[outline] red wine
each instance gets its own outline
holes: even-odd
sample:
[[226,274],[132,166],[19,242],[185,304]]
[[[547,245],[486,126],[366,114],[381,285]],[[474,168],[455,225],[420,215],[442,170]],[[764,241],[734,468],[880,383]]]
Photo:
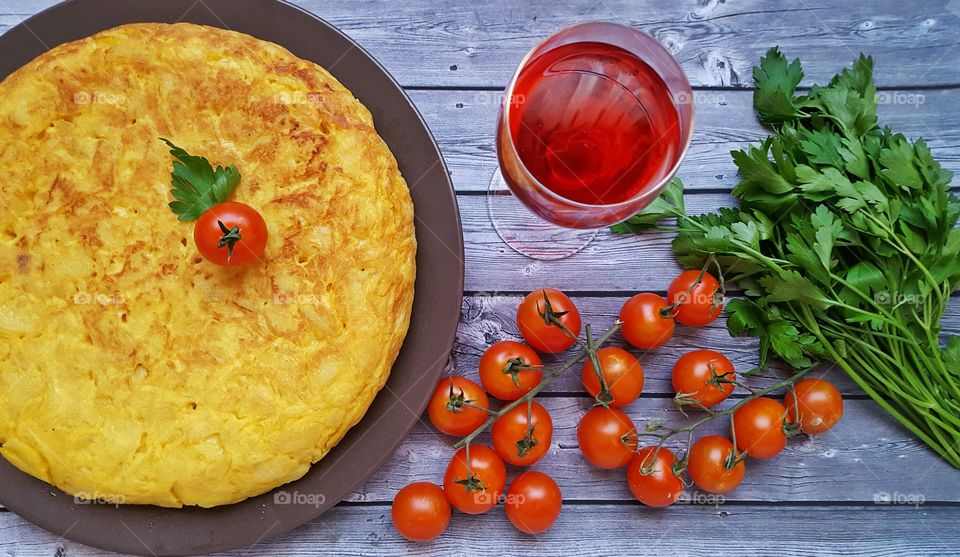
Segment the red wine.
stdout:
[[520,72],[513,91],[509,128],[520,159],[535,178],[548,189],[569,200],[592,205],[610,205],[630,199],[648,186],[652,187],[669,174],[682,149],[678,114],[669,89],[657,73],[638,57],[619,47],[597,42],[579,42],[559,46],[530,61]]

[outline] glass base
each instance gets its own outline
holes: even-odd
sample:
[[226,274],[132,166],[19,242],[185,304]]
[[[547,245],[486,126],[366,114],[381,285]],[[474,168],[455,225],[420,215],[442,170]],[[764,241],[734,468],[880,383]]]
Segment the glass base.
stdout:
[[546,221],[529,210],[509,189],[498,167],[489,184],[487,196],[488,213],[494,228],[501,239],[513,250],[529,258],[539,260],[558,260],[574,255],[586,247],[597,234],[599,230],[589,230],[565,228]]

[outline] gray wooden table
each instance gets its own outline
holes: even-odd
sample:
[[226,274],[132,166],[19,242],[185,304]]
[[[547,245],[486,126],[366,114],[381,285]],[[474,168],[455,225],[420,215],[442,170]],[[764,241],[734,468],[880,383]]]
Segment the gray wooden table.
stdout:
[[[960,0],[923,2],[827,0],[790,0],[780,3],[751,0],[650,1],[528,0],[511,2],[418,0],[357,2],[304,0],[297,3],[338,26],[375,56],[406,87],[438,139],[457,188],[466,242],[466,289],[460,329],[451,364],[456,372],[474,376],[480,353],[492,341],[518,336],[511,318],[522,293],[545,285],[570,291],[588,321],[599,329],[610,325],[623,301],[636,291],[663,291],[678,269],[669,252],[669,236],[615,237],[603,231],[586,252],[552,263],[529,261],[500,243],[488,220],[484,192],[496,166],[493,139],[498,94],[527,50],[556,28],[573,22],[598,19],[625,22],[652,33],[675,53],[696,88],[697,123],[693,144],[680,173],[688,187],[687,204],[696,211],[733,203],[728,192],[737,179],[728,152],[766,135],[751,112],[751,68],[767,48],[778,43],[788,56],[801,56],[806,70],[804,85],[826,80],[861,51],[875,56],[881,120],[912,137],[923,136],[946,168],[960,172]],[[538,467],[556,477],[564,494],[564,511],[551,532],[536,538],[516,533],[499,508],[477,518],[456,513],[448,532],[434,543],[417,545],[402,541],[390,524],[390,502],[399,488],[416,479],[439,482],[451,453],[450,440],[419,424],[390,461],[346,501],[316,521],[235,555],[400,554],[761,554],[960,554],[960,473],[939,460],[840,374],[830,374],[846,395],[846,414],[836,429],[815,438],[794,440],[780,456],[767,462],[749,460],[745,482],[720,504],[689,491],[678,505],[660,511],[634,503],[620,472],[594,471],[581,457],[575,435],[576,422],[590,404],[573,375],[557,381],[543,398],[556,423],[552,448]],[[667,346],[646,357],[647,392],[629,411],[638,422],[648,418],[683,419],[671,408],[669,374],[672,363],[680,352],[701,346],[722,350],[743,370],[756,361],[755,343],[728,337],[722,320],[703,330],[682,329]],[[106,554],[53,536],[0,507],[0,557]],[[0,0],[0,33],[50,4],[53,0]],[[960,332],[960,303],[954,303],[944,319],[945,332]]]

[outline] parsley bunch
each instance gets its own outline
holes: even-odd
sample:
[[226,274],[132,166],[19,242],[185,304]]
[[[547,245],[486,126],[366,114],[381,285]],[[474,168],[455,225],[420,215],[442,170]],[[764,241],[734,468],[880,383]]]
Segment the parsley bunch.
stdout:
[[[710,254],[715,254],[725,278],[743,288],[745,297],[728,303],[730,334],[759,337],[761,366],[771,352],[798,369],[820,361],[832,361],[844,369],[875,401],[955,467],[960,467],[960,338],[952,337],[941,347],[939,321],[960,278],[960,203],[948,190],[952,174],[938,165],[923,140],[911,141],[878,123],[872,58],[862,56],[825,86],[814,86],[804,95],[795,90],[803,75],[799,59],[789,62],[777,48],[770,49],[755,69],[754,105],[760,119],[776,133],[757,145],[731,153],[742,179],[732,191],[740,206],[695,216],[685,214],[680,180],[675,180],[649,208],[613,229],[621,233],[653,228],[676,230],[673,249],[682,265],[699,268]],[[676,217],[677,227],[661,227],[660,220]]]

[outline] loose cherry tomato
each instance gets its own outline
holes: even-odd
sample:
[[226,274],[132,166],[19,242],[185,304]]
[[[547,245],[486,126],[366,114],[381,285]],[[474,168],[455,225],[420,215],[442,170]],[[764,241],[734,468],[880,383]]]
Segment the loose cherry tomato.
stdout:
[[674,472],[673,467],[676,461],[674,454],[669,450],[662,447],[658,450],[652,446],[642,447],[634,456],[627,467],[627,482],[631,492],[637,500],[646,505],[654,507],[665,507],[671,505],[680,497],[683,487],[682,481]]
[[[610,406],[617,408],[622,407],[633,402],[641,394],[644,383],[644,372],[638,360],[623,348],[609,346],[597,349],[597,358],[612,399],[608,401]],[[600,392],[601,386],[592,363],[588,357],[582,369],[582,381],[587,391],[596,398]]]
[[730,395],[734,388],[732,383],[718,382],[713,375],[731,381],[736,379],[733,365],[725,356],[716,351],[703,349],[689,352],[681,356],[674,365],[672,373],[672,383],[674,390],[685,398],[697,401],[705,408],[709,408],[724,400]]
[[561,512],[562,502],[562,496],[559,488],[555,481],[546,474],[536,471],[528,471],[515,478],[506,494],[505,511],[508,518],[515,527],[522,532],[535,535],[546,531],[552,526]]
[[263,261],[268,235],[266,224],[259,212],[251,206],[237,202],[225,202],[213,206],[201,214],[195,223],[194,232],[194,240],[200,254],[210,262],[223,266],[241,266]]
[[463,436],[469,434],[483,423],[487,418],[487,413],[482,410],[468,406],[470,405],[489,409],[489,400],[486,394],[479,385],[466,377],[458,376],[451,376],[441,379],[427,407],[427,413],[430,420],[437,429],[446,434]]
[[454,455],[445,472],[443,487],[448,499],[455,508],[467,514],[481,514],[493,507],[503,492],[506,482],[506,470],[503,460],[489,447],[482,445],[471,445],[469,449],[470,454],[469,473],[467,463],[466,448],[461,449]]
[[636,433],[635,425],[625,413],[615,408],[606,408],[599,406],[593,408],[582,417],[578,426],[577,437],[580,449],[586,459],[595,466],[604,469],[617,469],[628,463],[636,452],[636,440],[629,436]]
[[406,486],[397,493],[392,505],[392,520],[397,531],[406,539],[420,542],[435,539],[447,529],[451,515],[451,506],[442,489],[438,486],[429,482],[415,482]]
[[781,452],[786,445],[787,439],[783,429],[783,422],[786,415],[786,408],[777,401],[766,397],[759,397],[748,402],[734,412],[733,420],[737,449],[755,458],[770,458]]
[[621,331],[624,338],[635,347],[643,349],[651,349],[662,345],[672,337],[675,325],[673,318],[663,315],[668,303],[664,298],[652,293],[640,293],[629,299],[624,305],[619,314],[619,318],[623,323]]
[[557,324],[548,324],[543,314],[546,310],[548,303],[550,308],[555,315],[559,315],[559,321],[574,335],[579,335],[581,327],[581,320],[579,312],[571,299],[562,292],[552,288],[543,288],[530,293],[524,299],[518,307],[517,318],[518,327],[524,339],[537,350],[547,353],[559,353],[569,348],[577,341],[572,337],[568,335]]
[[745,463],[741,460],[736,462],[731,469],[727,468],[728,459],[733,459],[733,445],[731,441],[724,437],[717,435],[709,435],[701,438],[691,446],[688,458],[688,471],[693,482],[703,490],[712,493],[723,494],[733,490],[742,482],[745,471]]
[[694,286],[701,272],[697,270],[688,270],[683,272],[674,279],[669,286],[667,299],[670,304],[678,304],[675,314],[676,321],[684,325],[695,327],[707,325],[716,319],[722,311],[722,296],[719,292],[719,283],[714,276],[705,271],[700,283]]
[[787,418],[789,422],[796,422],[794,402],[794,393],[796,393],[796,405],[799,410],[801,431],[808,434],[815,434],[824,432],[832,428],[840,419],[843,413],[843,401],[840,393],[832,383],[822,379],[805,379],[796,383],[793,389],[788,391],[785,397],[784,404],[787,410]]
[[489,394],[499,399],[511,401],[520,398],[536,386],[542,380],[541,360],[537,353],[527,345],[513,341],[501,341],[492,345],[484,352],[479,364],[479,377],[482,384]]
[[498,455],[506,462],[516,466],[530,466],[542,458],[547,452],[551,444],[553,428],[551,416],[543,406],[536,402],[530,402],[530,412],[528,421],[528,407],[526,403],[522,403],[506,413],[494,422],[491,433],[494,447]]

